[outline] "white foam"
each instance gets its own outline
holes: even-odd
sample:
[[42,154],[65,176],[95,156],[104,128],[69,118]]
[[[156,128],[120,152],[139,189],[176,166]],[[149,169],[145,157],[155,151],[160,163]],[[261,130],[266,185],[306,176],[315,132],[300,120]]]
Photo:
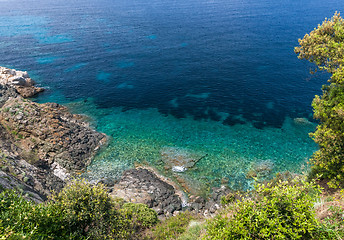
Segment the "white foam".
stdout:
[[172,171],[177,172],[184,172],[188,169],[186,167],[182,166],[173,166],[172,169]]

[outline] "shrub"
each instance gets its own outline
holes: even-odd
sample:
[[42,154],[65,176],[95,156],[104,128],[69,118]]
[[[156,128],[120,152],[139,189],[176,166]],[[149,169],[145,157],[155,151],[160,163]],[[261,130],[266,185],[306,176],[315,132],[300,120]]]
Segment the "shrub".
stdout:
[[58,219],[58,225],[65,229],[68,236],[77,239],[82,239],[87,237],[87,239],[106,239],[127,238],[131,233],[128,227],[129,224],[127,220],[122,217],[116,208],[115,202],[110,198],[103,185],[96,185],[91,187],[86,181],[74,181],[73,183],[66,186],[60,193],[53,195],[48,206],[48,211],[57,213],[62,217],[59,217],[54,214],[54,219]]
[[27,201],[13,190],[6,190],[0,193],[0,239],[32,239],[37,240],[42,239],[54,239],[58,240],[71,239],[133,239],[138,230],[152,226],[157,222],[157,214],[145,205],[141,204],[124,203],[120,201],[113,200],[107,193],[102,185],[97,185],[93,186],[84,181],[75,181],[68,185],[59,194],[54,194],[47,203],[37,204]]
[[125,218],[131,221],[130,222],[130,223],[134,229],[141,229],[154,226],[158,221],[157,214],[154,210],[150,209],[147,205],[138,203],[139,204],[130,203],[126,203],[121,206],[120,212],[123,216]]
[[276,184],[269,183],[265,185],[257,185],[255,195],[251,198],[245,198],[241,201],[238,201],[229,206],[224,212],[208,222],[206,239],[278,239],[320,239],[318,228],[321,224],[316,220],[313,208],[313,200],[321,190],[313,184],[302,182],[295,182],[291,184],[287,181]]
[[160,223],[152,229],[150,231],[147,235],[148,235],[149,239],[162,240],[169,240],[167,239],[173,240],[178,239],[178,235],[179,236],[185,232],[191,220],[195,219],[195,218],[190,212],[186,211],[187,212],[182,212],[175,216],[171,217]]
[[2,238],[7,239],[20,239],[19,236],[21,235],[27,237],[34,234],[34,230],[37,228],[37,224],[31,221],[32,216],[35,214],[35,211],[31,211],[34,209],[34,204],[26,200],[22,197],[17,195],[17,193],[13,190],[5,190],[0,193],[0,234]]
[[331,85],[324,85],[322,89],[322,96],[315,96],[312,104],[314,111],[314,118],[318,119],[320,123],[315,132],[310,135],[319,146],[319,150],[315,153],[311,159],[313,175],[320,174],[325,178],[330,179],[329,186],[333,187],[337,187],[343,184],[344,172],[344,153],[343,149],[344,139],[344,69],[344,20],[338,12],[331,19],[327,19],[309,34],[306,34],[303,39],[299,39],[300,46],[294,49],[300,59],[305,59],[316,64],[320,70],[326,71],[332,75],[328,81]]

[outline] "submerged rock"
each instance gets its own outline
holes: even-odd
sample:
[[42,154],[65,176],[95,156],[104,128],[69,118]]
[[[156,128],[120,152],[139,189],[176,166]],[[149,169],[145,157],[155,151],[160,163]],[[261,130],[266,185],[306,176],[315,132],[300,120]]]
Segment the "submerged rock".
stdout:
[[306,118],[294,118],[293,121],[295,124],[302,125],[311,125],[312,123]]
[[160,152],[162,161],[165,163],[165,169],[170,169],[175,172],[183,172],[191,168],[201,159],[206,155],[204,154],[198,153],[185,148],[173,147],[163,147]]
[[267,160],[259,161],[255,163],[253,163],[249,171],[247,172],[246,177],[249,178],[263,178],[269,176],[272,171],[273,171],[274,165],[273,161],[269,159]]

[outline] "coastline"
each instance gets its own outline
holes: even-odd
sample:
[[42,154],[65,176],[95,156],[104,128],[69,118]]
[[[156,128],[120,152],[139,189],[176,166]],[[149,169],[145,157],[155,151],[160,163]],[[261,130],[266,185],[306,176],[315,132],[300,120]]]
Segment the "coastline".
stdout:
[[[19,186],[22,182],[27,188],[32,188],[32,191],[42,195],[41,201],[53,191],[60,191],[71,177],[79,177],[81,173],[85,172],[96,154],[113,135],[107,136],[92,129],[87,122],[88,111],[81,114],[71,114],[68,108],[55,103],[36,103],[24,97],[16,87],[18,82],[27,88],[36,89],[34,82],[25,72],[0,67],[6,74],[6,80],[0,79],[2,88],[0,106],[0,127],[4,128],[3,135],[4,141],[0,142],[0,146],[8,145],[5,155],[5,159],[13,158],[9,161],[1,161],[1,166],[6,170],[4,174],[12,174],[19,183],[13,185]],[[144,203],[157,211],[160,216],[168,216],[178,214],[178,212],[186,209],[207,216],[212,216],[221,206],[221,198],[233,192],[228,185],[228,178],[222,177],[220,186],[209,188],[207,194],[201,196],[201,192],[193,188],[194,182],[185,175],[181,174],[188,169],[197,169],[196,163],[209,157],[207,152],[200,151],[196,152],[191,149],[171,146],[164,146],[159,150],[160,160],[164,165],[163,170],[164,174],[150,164],[136,162],[134,168],[124,171],[121,178],[114,181],[110,179],[99,178],[95,179],[95,183],[104,181],[109,185],[108,189],[113,197],[121,197],[127,201]],[[249,174],[265,176],[271,172],[274,165],[268,161],[263,161],[252,166]],[[174,180],[166,175],[171,170]],[[14,77],[18,73],[21,81]],[[8,166],[8,162],[12,162],[12,166]],[[35,92],[35,90],[30,90],[26,92]],[[151,190],[162,188],[158,191]],[[13,148],[17,148],[14,152]]]
[[[0,67],[0,121],[1,135],[0,143],[2,159],[0,163],[0,185],[4,188],[20,189],[35,202],[42,202],[54,191],[59,191],[74,177],[78,177],[80,173],[84,171],[100,148],[108,141],[108,137],[104,134],[91,129],[83,116],[75,114],[71,114],[67,108],[56,103],[35,103],[27,98],[27,92],[31,93],[30,97],[44,90],[34,86],[34,81],[24,72]],[[229,192],[228,188],[223,187],[213,190],[218,193],[208,199],[195,195],[188,195],[178,183],[163,175],[155,167],[139,164],[123,173],[122,178],[118,181],[109,185],[110,196],[120,197],[129,202],[143,203],[156,210],[161,218],[177,214],[181,211],[186,209],[209,216],[220,208],[220,198]],[[24,94],[21,88],[18,92],[18,85],[27,89]],[[102,182],[101,178],[96,182]]]
[[22,185],[41,195],[44,198],[50,195],[52,191],[60,191],[68,181],[80,171],[84,171],[90,163],[95,154],[107,140],[107,136],[92,129],[82,116],[70,113],[67,108],[55,103],[48,103],[40,104],[26,99],[44,90],[34,86],[34,82],[26,72],[0,67],[0,145],[2,158],[0,162],[4,185],[6,176],[10,179],[14,178],[11,184],[16,188]]

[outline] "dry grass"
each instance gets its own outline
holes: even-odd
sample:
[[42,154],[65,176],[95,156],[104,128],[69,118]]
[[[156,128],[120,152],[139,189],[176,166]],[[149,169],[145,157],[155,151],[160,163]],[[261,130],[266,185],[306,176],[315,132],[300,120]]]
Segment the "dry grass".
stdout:
[[325,220],[323,219],[329,218],[333,216],[333,211],[331,211],[331,208],[339,208],[343,210],[344,212],[344,198],[343,191],[340,190],[342,189],[334,189],[329,187],[326,180],[322,180],[317,182],[323,189],[320,197],[320,201],[315,204],[315,211],[317,218],[321,221]]

